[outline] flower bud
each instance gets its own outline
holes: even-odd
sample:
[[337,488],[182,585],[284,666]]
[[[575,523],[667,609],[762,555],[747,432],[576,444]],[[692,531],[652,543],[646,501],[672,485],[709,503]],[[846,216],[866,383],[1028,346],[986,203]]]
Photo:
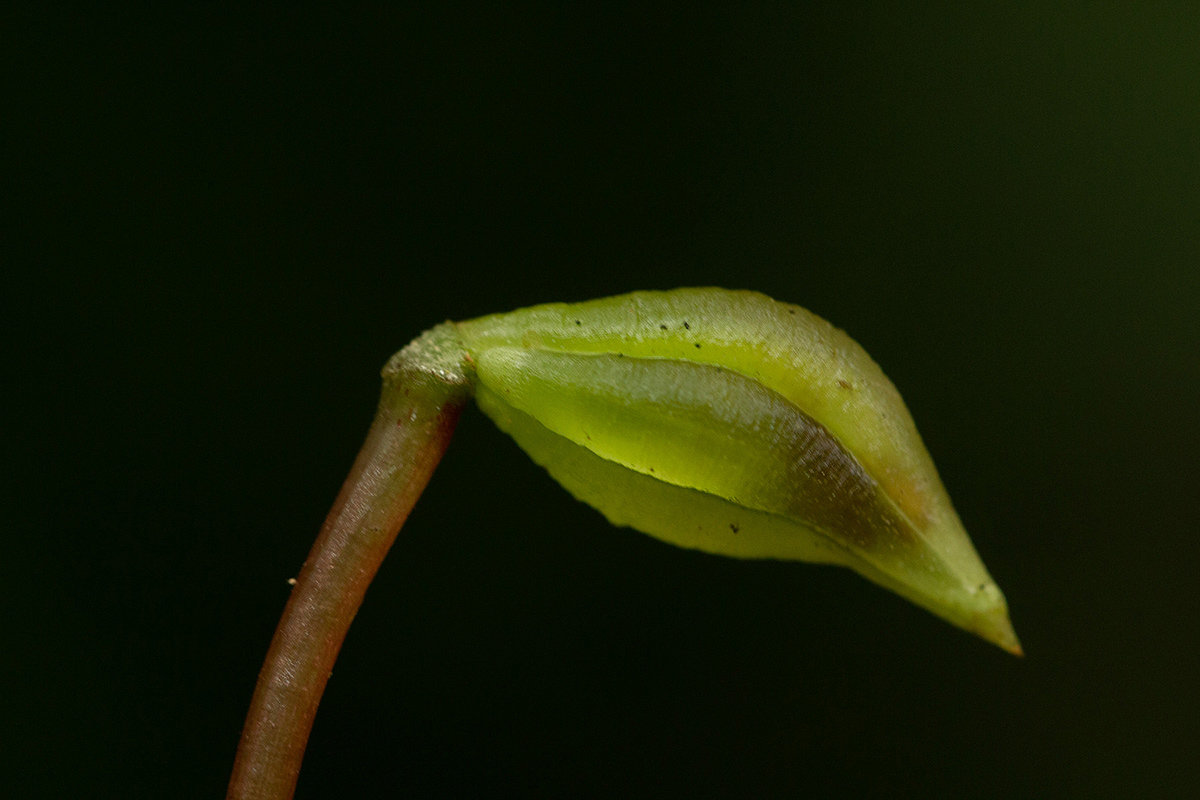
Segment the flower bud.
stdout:
[[459,335],[477,373],[476,395],[481,408],[575,497],[599,509],[613,524],[630,526],[667,542],[720,555],[840,564],[1013,653],[1021,653],[1002,595],[971,545],[898,392],[870,357],[848,335],[802,308],[777,302],[757,293],[709,288],[637,293],[578,304],[550,304],[458,323]]

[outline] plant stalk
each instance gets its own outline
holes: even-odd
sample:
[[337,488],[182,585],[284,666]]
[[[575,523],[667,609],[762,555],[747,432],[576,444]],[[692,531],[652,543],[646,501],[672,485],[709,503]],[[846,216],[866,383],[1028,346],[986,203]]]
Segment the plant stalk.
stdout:
[[448,446],[462,409],[471,397],[474,377],[451,323],[433,328],[394,356],[384,369],[381,397],[370,431],[300,573],[288,601],[261,670],[241,738],[227,795],[228,800],[287,800],[293,796],[304,752],[320,699],[348,629],[377,570]]

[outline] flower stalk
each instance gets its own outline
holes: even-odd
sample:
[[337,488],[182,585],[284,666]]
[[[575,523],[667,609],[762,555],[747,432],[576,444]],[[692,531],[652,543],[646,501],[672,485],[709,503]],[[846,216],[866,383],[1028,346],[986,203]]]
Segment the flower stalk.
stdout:
[[384,369],[381,397],[369,434],[294,585],[259,676],[242,735],[227,795],[230,800],[285,800],[292,797],[315,714],[338,652],[368,587],[406,519],[446,450],[461,412],[471,396],[471,377],[452,326],[444,325],[431,330],[396,355]]

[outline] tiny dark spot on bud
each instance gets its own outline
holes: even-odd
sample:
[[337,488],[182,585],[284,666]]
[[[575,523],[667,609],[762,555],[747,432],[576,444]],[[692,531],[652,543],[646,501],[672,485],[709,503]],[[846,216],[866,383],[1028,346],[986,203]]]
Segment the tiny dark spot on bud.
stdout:
[[575,320],[575,324],[578,326],[582,325],[581,324],[581,321],[579,320]]
[[740,531],[740,526],[735,523],[730,523],[730,528],[733,533],[736,534]]
[[701,348],[701,344],[699,343],[695,343],[695,347],[698,349]]
[[667,328],[669,327],[665,324],[660,324],[660,329],[665,330],[669,329]]
[[848,390],[853,389],[852,384],[840,378],[837,382],[838,385],[844,389]]
[[653,473],[655,471],[653,467],[650,467],[649,470],[649,472]]
[[688,322],[684,320],[683,325],[685,329],[690,330],[690,326]]
[[795,313],[795,310],[793,309],[788,309],[788,313],[792,315],[796,314]]

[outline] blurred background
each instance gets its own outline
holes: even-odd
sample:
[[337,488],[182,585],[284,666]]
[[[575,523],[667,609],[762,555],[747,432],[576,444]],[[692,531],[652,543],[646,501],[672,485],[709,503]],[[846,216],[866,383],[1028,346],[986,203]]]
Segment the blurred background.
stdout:
[[1018,661],[841,569],[733,561],[675,549],[606,521],[568,496],[474,408],[397,543],[351,631],[317,718],[297,797],[1036,796],[1190,797],[1200,794],[1195,485],[1200,444],[1200,8],[1194,4],[843,3],[596,7],[375,4],[322,10],[50,10],[4,23],[4,383],[4,649],[0,663],[4,779],[11,797],[222,797],[255,677],[294,576],[366,432],[386,357],[431,324],[534,304],[696,284],[748,288],[810,308],[855,336],[900,388],[976,546],[1006,594],[1028,657]]

